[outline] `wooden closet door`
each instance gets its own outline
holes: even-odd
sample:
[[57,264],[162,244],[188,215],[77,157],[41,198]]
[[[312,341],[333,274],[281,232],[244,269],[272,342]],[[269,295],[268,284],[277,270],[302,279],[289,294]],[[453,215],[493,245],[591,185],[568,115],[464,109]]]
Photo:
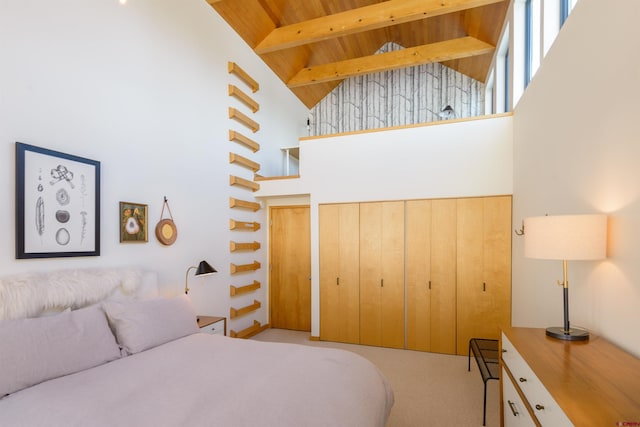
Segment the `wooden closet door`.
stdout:
[[407,339],[407,349],[431,352],[431,231],[432,200],[415,200],[406,202],[406,283],[407,301],[406,305]]
[[430,315],[431,339],[430,351],[434,352],[456,354],[457,276],[457,245],[456,241],[457,227],[457,201],[453,199],[440,199],[432,201],[431,278],[431,311]]
[[320,276],[320,338],[323,340],[352,343],[359,343],[359,204],[354,204],[319,205],[319,248]]
[[485,323],[478,326],[477,333],[497,339],[500,334],[500,326],[511,326],[511,251],[512,199],[510,195],[501,197],[488,197],[484,199],[484,221],[483,282],[486,283],[485,292],[489,294],[491,298],[486,298],[483,315],[489,320]]
[[405,283],[404,279],[405,259],[405,236],[404,213],[404,201],[399,202],[384,202],[382,216],[382,281],[382,302],[381,306],[382,316],[382,345],[386,347],[399,348],[405,348]]
[[406,207],[407,305],[407,348],[416,350],[455,354],[456,348],[456,199],[438,199],[430,200],[408,201]]
[[511,196],[462,199],[458,201],[458,342],[458,354],[467,354],[469,338],[480,338],[499,339],[500,325],[510,325],[511,261]]
[[360,344],[400,348],[404,348],[404,202],[360,203]]

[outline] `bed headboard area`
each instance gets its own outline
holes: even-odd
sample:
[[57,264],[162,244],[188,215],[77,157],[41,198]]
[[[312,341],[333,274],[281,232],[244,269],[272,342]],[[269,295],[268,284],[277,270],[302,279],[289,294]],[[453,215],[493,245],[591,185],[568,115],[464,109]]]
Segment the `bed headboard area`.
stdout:
[[134,267],[123,267],[121,268],[105,268],[62,270],[43,273],[24,273],[10,276],[0,277],[0,321],[4,320],[42,316],[51,313],[59,312],[68,308],[76,309],[106,300],[139,299],[148,299],[158,296],[157,279],[157,273]]

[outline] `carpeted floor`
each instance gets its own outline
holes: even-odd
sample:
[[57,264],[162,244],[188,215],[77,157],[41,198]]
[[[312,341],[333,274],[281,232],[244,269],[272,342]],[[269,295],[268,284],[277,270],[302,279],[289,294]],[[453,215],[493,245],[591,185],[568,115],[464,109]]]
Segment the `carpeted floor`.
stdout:
[[[403,350],[309,340],[310,333],[278,329],[269,329],[253,337],[255,340],[295,343],[304,345],[339,348],[352,351],[370,360],[384,373],[393,388],[395,396],[395,403],[386,427],[459,426],[482,426],[483,400],[483,383],[473,358],[471,362],[471,372],[467,371],[468,364],[466,356],[459,356]],[[487,426],[494,427],[499,426],[499,388],[498,381],[490,380],[487,385]]]

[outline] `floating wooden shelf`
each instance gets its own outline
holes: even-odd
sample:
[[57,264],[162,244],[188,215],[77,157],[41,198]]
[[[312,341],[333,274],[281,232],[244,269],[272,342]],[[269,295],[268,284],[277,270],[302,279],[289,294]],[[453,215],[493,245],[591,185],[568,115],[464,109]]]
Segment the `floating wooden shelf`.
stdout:
[[230,230],[256,231],[260,229],[260,223],[256,222],[250,222],[238,221],[231,219],[230,222]]
[[258,261],[254,260],[254,262],[250,264],[237,265],[233,263],[230,263],[230,270],[231,274],[234,274],[242,272],[259,270],[258,269],[262,266],[261,265]]
[[295,179],[299,179],[301,175],[294,175],[278,176],[274,176],[266,177],[258,174],[254,174],[254,181],[261,181],[278,180]]
[[245,83],[251,88],[253,93],[257,92],[259,89],[259,84],[252,78],[239,66],[234,62],[228,62],[228,72],[236,75]]
[[237,332],[233,330],[230,331],[230,336],[234,338],[248,338],[262,331],[263,328],[258,320],[257,322],[255,319],[253,325],[245,329],[238,332]]
[[236,309],[232,307],[230,309],[230,317],[231,319],[247,314],[256,310],[260,308],[262,304],[258,301],[254,299],[254,303],[250,305],[243,307],[239,309]]
[[255,212],[261,209],[261,205],[259,203],[242,200],[231,197],[230,198],[230,208],[240,208],[249,209]]
[[260,127],[258,123],[250,118],[246,115],[233,107],[229,107],[229,119],[233,119],[242,124],[248,128],[252,130],[253,133],[259,131]]
[[248,189],[254,192],[260,189],[260,184],[254,182],[237,176],[231,175],[229,177],[229,184],[232,186],[240,186]]
[[241,250],[250,250],[255,251],[259,249],[260,249],[261,245],[258,241],[242,243],[231,241],[230,244],[230,251],[233,252]]
[[249,138],[236,131],[229,130],[229,140],[237,142],[249,148],[254,152],[260,151],[260,145],[256,142]]
[[255,280],[254,280],[252,284],[247,285],[239,287],[234,286],[230,284],[230,296],[236,296],[244,294],[255,291],[261,287],[261,283],[259,281]]
[[229,155],[229,164],[237,164],[245,167],[255,172],[256,172],[261,168],[260,164],[240,155],[230,152]]
[[234,97],[247,106],[255,113],[259,110],[259,104],[248,95],[241,90],[237,87],[235,85],[229,84],[228,89],[229,96],[233,96]]

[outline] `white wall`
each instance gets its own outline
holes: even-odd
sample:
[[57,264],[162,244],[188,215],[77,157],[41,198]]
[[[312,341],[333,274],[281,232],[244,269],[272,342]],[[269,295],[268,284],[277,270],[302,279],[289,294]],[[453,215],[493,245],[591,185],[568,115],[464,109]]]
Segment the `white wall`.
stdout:
[[[550,214],[606,213],[609,217],[608,259],[600,262],[569,262],[570,316],[572,325],[586,327],[640,356],[640,335],[637,330],[640,301],[640,170],[640,131],[638,126],[640,89],[640,28],[636,23],[640,12],[640,3],[635,0],[619,0],[613,5],[597,0],[583,0],[577,4],[514,112],[514,222],[519,223],[526,217]],[[563,275],[561,262],[524,259],[522,238],[515,238],[513,249],[513,324],[523,326],[547,327],[562,325],[562,289],[554,284]]]
[[[241,285],[256,279],[266,284],[267,272],[264,268],[249,277],[229,277],[229,263],[266,262],[266,245],[255,254],[229,254],[229,239],[243,239],[229,230],[229,218],[265,222],[266,212],[239,212],[228,208],[228,196],[252,200],[250,191],[229,187],[229,173],[252,179],[253,173],[228,163],[229,150],[261,162],[263,175],[280,175],[282,167],[279,146],[295,145],[309,112],[204,0],[130,0],[123,6],[116,0],[66,0],[60,3],[41,0],[3,0],[0,5],[0,142],[2,181],[0,185],[0,228],[4,237],[0,242],[0,271],[2,275],[28,271],[105,266],[137,265],[157,271],[164,294],[180,293],[187,268],[206,258],[219,272],[203,279],[190,278],[191,296],[201,314],[229,315],[229,284]],[[16,260],[14,250],[14,141],[18,141],[102,161],[101,257]],[[234,106],[249,114],[249,110],[227,95],[227,83],[244,84],[227,72],[227,61],[235,61],[262,85],[254,97],[262,107],[254,117],[262,127],[255,135],[228,119],[227,107]],[[119,244],[118,209],[119,200],[148,204],[151,227],[147,244]],[[177,242],[168,248],[159,244],[153,233],[166,194],[179,232]],[[228,128],[237,129],[261,144],[262,150],[255,154],[228,140]],[[242,319],[229,325],[239,330],[251,325],[253,319]],[[250,239],[266,241],[266,227]],[[256,320],[267,322],[266,310],[261,308]],[[233,300],[233,306],[247,305],[241,300]],[[258,299],[266,301],[264,287]]]
[[303,138],[300,145],[300,180],[265,181],[256,194],[261,197],[278,199],[282,195],[310,195],[312,274],[312,336],[319,336],[319,270],[318,235],[318,205],[325,203],[354,202],[430,198],[467,197],[512,194],[513,188],[512,115],[507,115],[467,121],[457,121],[385,131],[359,133],[320,138]]

